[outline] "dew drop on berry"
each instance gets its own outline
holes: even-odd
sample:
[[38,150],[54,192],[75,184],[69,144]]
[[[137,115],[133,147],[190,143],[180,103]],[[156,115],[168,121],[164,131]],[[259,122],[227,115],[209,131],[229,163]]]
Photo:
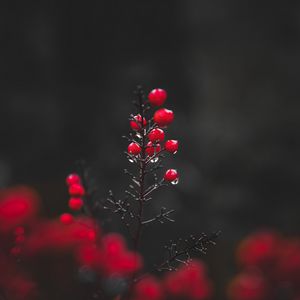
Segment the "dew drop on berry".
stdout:
[[131,157],[128,157],[128,161],[131,163],[135,163],[136,161],[136,159]]
[[172,181],[171,182],[172,185],[177,185],[179,183],[179,179],[178,178]]

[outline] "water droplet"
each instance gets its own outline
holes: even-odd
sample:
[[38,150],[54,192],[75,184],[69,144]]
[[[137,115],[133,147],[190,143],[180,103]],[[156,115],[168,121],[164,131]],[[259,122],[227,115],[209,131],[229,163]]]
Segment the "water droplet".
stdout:
[[130,163],[135,163],[137,161],[133,158],[129,157],[128,160]]
[[142,137],[140,133],[138,132],[137,131],[136,136],[137,138],[141,139]]
[[151,163],[155,163],[160,159],[157,157],[154,158],[150,160]]
[[176,151],[172,153],[175,155],[178,151]]
[[178,178],[174,180],[170,183],[173,185],[177,185],[179,183],[179,179]]

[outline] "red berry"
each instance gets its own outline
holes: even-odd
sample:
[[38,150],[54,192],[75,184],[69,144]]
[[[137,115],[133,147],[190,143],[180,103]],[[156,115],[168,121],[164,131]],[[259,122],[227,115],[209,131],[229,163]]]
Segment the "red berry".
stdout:
[[77,197],[73,198],[70,199],[68,204],[71,210],[75,210],[76,211],[80,210],[83,206],[83,200],[80,198],[75,198]]
[[167,140],[165,144],[165,150],[171,153],[175,154],[178,150],[178,141],[176,140]]
[[66,181],[67,185],[79,184],[81,183],[81,179],[79,175],[75,173],[68,175],[66,179]]
[[69,225],[69,224],[73,223],[73,217],[72,215],[68,213],[65,213],[61,215],[60,218],[60,222],[65,225]]
[[146,149],[146,154],[147,152],[148,156],[153,156],[154,154],[159,152],[160,150],[161,152],[161,145],[159,144],[153,144],[152,142],[148,142]]
[[134,142],[133,142],[129,144],[128,147],[128,153],[129,153],[133,155],[137,155],[141,152],[141,148],[140,145]]
[[159,106],[163,105],[167,97],[167,92],[165,90],[158,88],[156,89],[154,89],[149,93],[148,98],[150,103],[155,106]]
[[165,136],[164,132],[163,130],[159,128],[154,128],[156,129],[151,130],[149,134],[148,135],[149,140],[153,142],[155,142],[160,141],[160,142],[164,140]]
[[177,180],[178,178],[178,174],[177,170],[173,169],[168,169],[170,170],[167,170],[164,176],[165,181],[172,182]]
[[80,197],[84,196],[85,192],[85,191],[84,187],[80,184],[72,184],[69,188],[69,194],[74,197]]
[[[130,120],[130,126],[133,130],[138,131],[142,129],[142,118],[140,114],[139,114],[135,116],[134,115],[134,120]],[[145,127],[147,123],[146,119],[144,117],[143,119],[143,126]]]
[[162,109],[157,110],[154,115],[154,122],[159,125],[159,126],[164,127],[168,125],[173,122],[174,118],[174,114],[172,110],[169,110],[165,108],[160,108]]

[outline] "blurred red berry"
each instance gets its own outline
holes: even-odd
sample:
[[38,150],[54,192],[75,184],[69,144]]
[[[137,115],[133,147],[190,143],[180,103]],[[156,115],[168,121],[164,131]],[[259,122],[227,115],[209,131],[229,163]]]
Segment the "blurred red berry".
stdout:
[[277,278],[281,281],[289,282],[290,284],[294,284],[294,286],[300,286],[300,239],[286,239],[281,248],[276,262],[276,272]]
[[0,192],[0,231],[2,233],[11,231],[21,224],[24,225],[33,221],[37,213],[39,205],[39,199],[34,191],[28,188],[24,187],[18,187],[16,188],[11,188]]
[[24,243],[25,239],[25,236],[23,235],[19,235],[15,238],[15,242],[16,244],[20,244]]
[[154,115],[154,122],[159,125],[159,126],[164,127],[168,125],[173,122],[174,118],[174,114],[172,110],[169,110],[165,108],[160,108],[162,109],[157,110]]
[[151,142],[148,142],[146,149],[146,152],[148,156],[153,156],[154,154],[159,152],[160,150],[161,152],[161,148],[160,144],[155,144]]
[[178,141],[176,140],[167,140],[165,143],[165,150],[171,153],[175,154],[178,150]]
[[167,170],[164,176],[164,180],[170,182],[172,182],[178,180],[178,176],[179,178],[177,170],[173,169],[168,169],[170,170]]
[[85,191],[84,187],[80,184],[72,184],[69,188],[69,192],[70,196],[75,197],[81,197],[85,195]]
[[75,197],[70,199],[68,204],[70,209],[73,210],[77,211],[81,209],[83,206],[83,200],[81,198],[77,198]]
[[131,252],[126,249],[124,240],[121,235],[115,234],[109,234],[104,236],[102,241],[103,245],[103,253],[104,257],[103,266],[104,272],[108,275],[115,275],[117,274],[121,276],[126,276],[135,272],[141,268],[142,264],[142,259],[137,253]]
[[251,267],[256,266],[269,269],[275,262],[277,258],[279,247],[281,244],[281,240],[276,233],[270,232],[264,231],[266,232],[259,232],[252,235],[243,240],[239,246],[237,250],[237,255],[238,261],[242,266],[247,267]]
[[81,183],[81,179],[79,175],[75,173],[68,175],[66,179],[66,181],[67,185],[79,184]]
[[15,247],[14,247],[10,250],[10,254],[14,256],[19,256],[21,253],[21,248],[17,246]]
[[[142,126],[141,121],[142,123],[142,118],[140,114],[139,114],[135,116],[134,115],[134,120],[130,120],[130,126],[132,129],[133,130],[138,131],[142,129]],[[144,117],[143,119],[143,126],[145,127],[147,123],[146,119]]]
[[154,89],[149,93],[148,98],[149,102],[154,106],[159,106],[163,105],[165,101],[167,98],[167,92],[164,90],[159,88],[155,88],[157,89]]
[[87,236],[88,240],[93,241],[97,240],[96,239],[96,232],[93,230],[89,230],[87,234]]
[[162,288],[159,282],[153,277],[148,277],[139,281],[134,287],[134,293],[133,291],[134,296],[134,300],[158,300],[162,299],[162,295],[163,293]]
[[77,249],[76,254],[75,256],[80,265],[84,266],[93,267],[97,267],[103,263],[102,261],[103,255],[100,249],[94,244],[85,244],[83,245]]
[[152,142],[162,142],[164,140],[165,136],[164,132],[163,130],[159,128],[154,128],[156,129],[151,130],[149,134],[148,135],[149,140]]
[[140,154],[141,150],[141,149],[140,145],[134,142],[133,142],[129,144],[128,147],[128,153],[133,155],[137,155]]
[[269,293],[269,288],[267,283],[264,277],[260,273],[252,272],[242,273],[235,278],[231,283],[228,290],[229,299],[234,300],[262,300],[269,299],[268,295]]
[[60,218],[60,222],[65,225],[68,225],[73,223],[73,217],[72,215],[68,213],[65,213],[61,215]]
[[110,233],[112,234],[107,234],[103,239],[103,245],[106,252],[107,253],[111,255],[117,255],[121,252],[122,252],[125,246],[125,244],[124,240],[122,236],[118,234]]
[[177,271],[169,273],[166,275],[163,282],[167,295],[172,296],[169,298],[181,299],[185,299],[202,300],[207,299],[211,296],[212,292],[212,286],[207,276],[205,266],[199,261],[192,261],[190,264],[181,266]]

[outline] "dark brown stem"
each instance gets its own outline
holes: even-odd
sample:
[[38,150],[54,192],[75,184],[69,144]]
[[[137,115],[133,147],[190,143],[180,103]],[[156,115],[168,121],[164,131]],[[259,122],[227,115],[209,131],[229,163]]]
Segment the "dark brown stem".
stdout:
[[[143,101],[144,97],[142,89],[139,86],[137,90],[138,104],[138,109],[141,116],[141,128],[140,132],[141,136],[141,141],[140,145],[141,147],[141,151],[139,163],[139,176],[138,183],[139,181],[138,204],[138,211],[137,218],[138,222],[136,231],[133,237],[133,242],[134,252],[138,252],[140,244],[143,226],[143,215],[145,195],[145,180],[147,163],[146,162],[146,142],[147,134],[145,130],[144,122],[143,122],[145,115],[145,110]],[[122,299],[130,300],[133,290],[133,288],[137,274],[136,272],[132,277],[127,294]]]
[[134,250],[137,251],[139,247],[141,236],[143,224],[143,215],[145,191],[145,186],[146,164],[146,139],[144,121],[143,123],[144,117],[144,112],[143,93],[141,89],[138,89],[138,97],[139,113],[141,116],[141,156],[139,168],[140,169],[139,180],[140,187],[138,200],[139,204],[138,213],[138,223],[136,233],[134,239]]

